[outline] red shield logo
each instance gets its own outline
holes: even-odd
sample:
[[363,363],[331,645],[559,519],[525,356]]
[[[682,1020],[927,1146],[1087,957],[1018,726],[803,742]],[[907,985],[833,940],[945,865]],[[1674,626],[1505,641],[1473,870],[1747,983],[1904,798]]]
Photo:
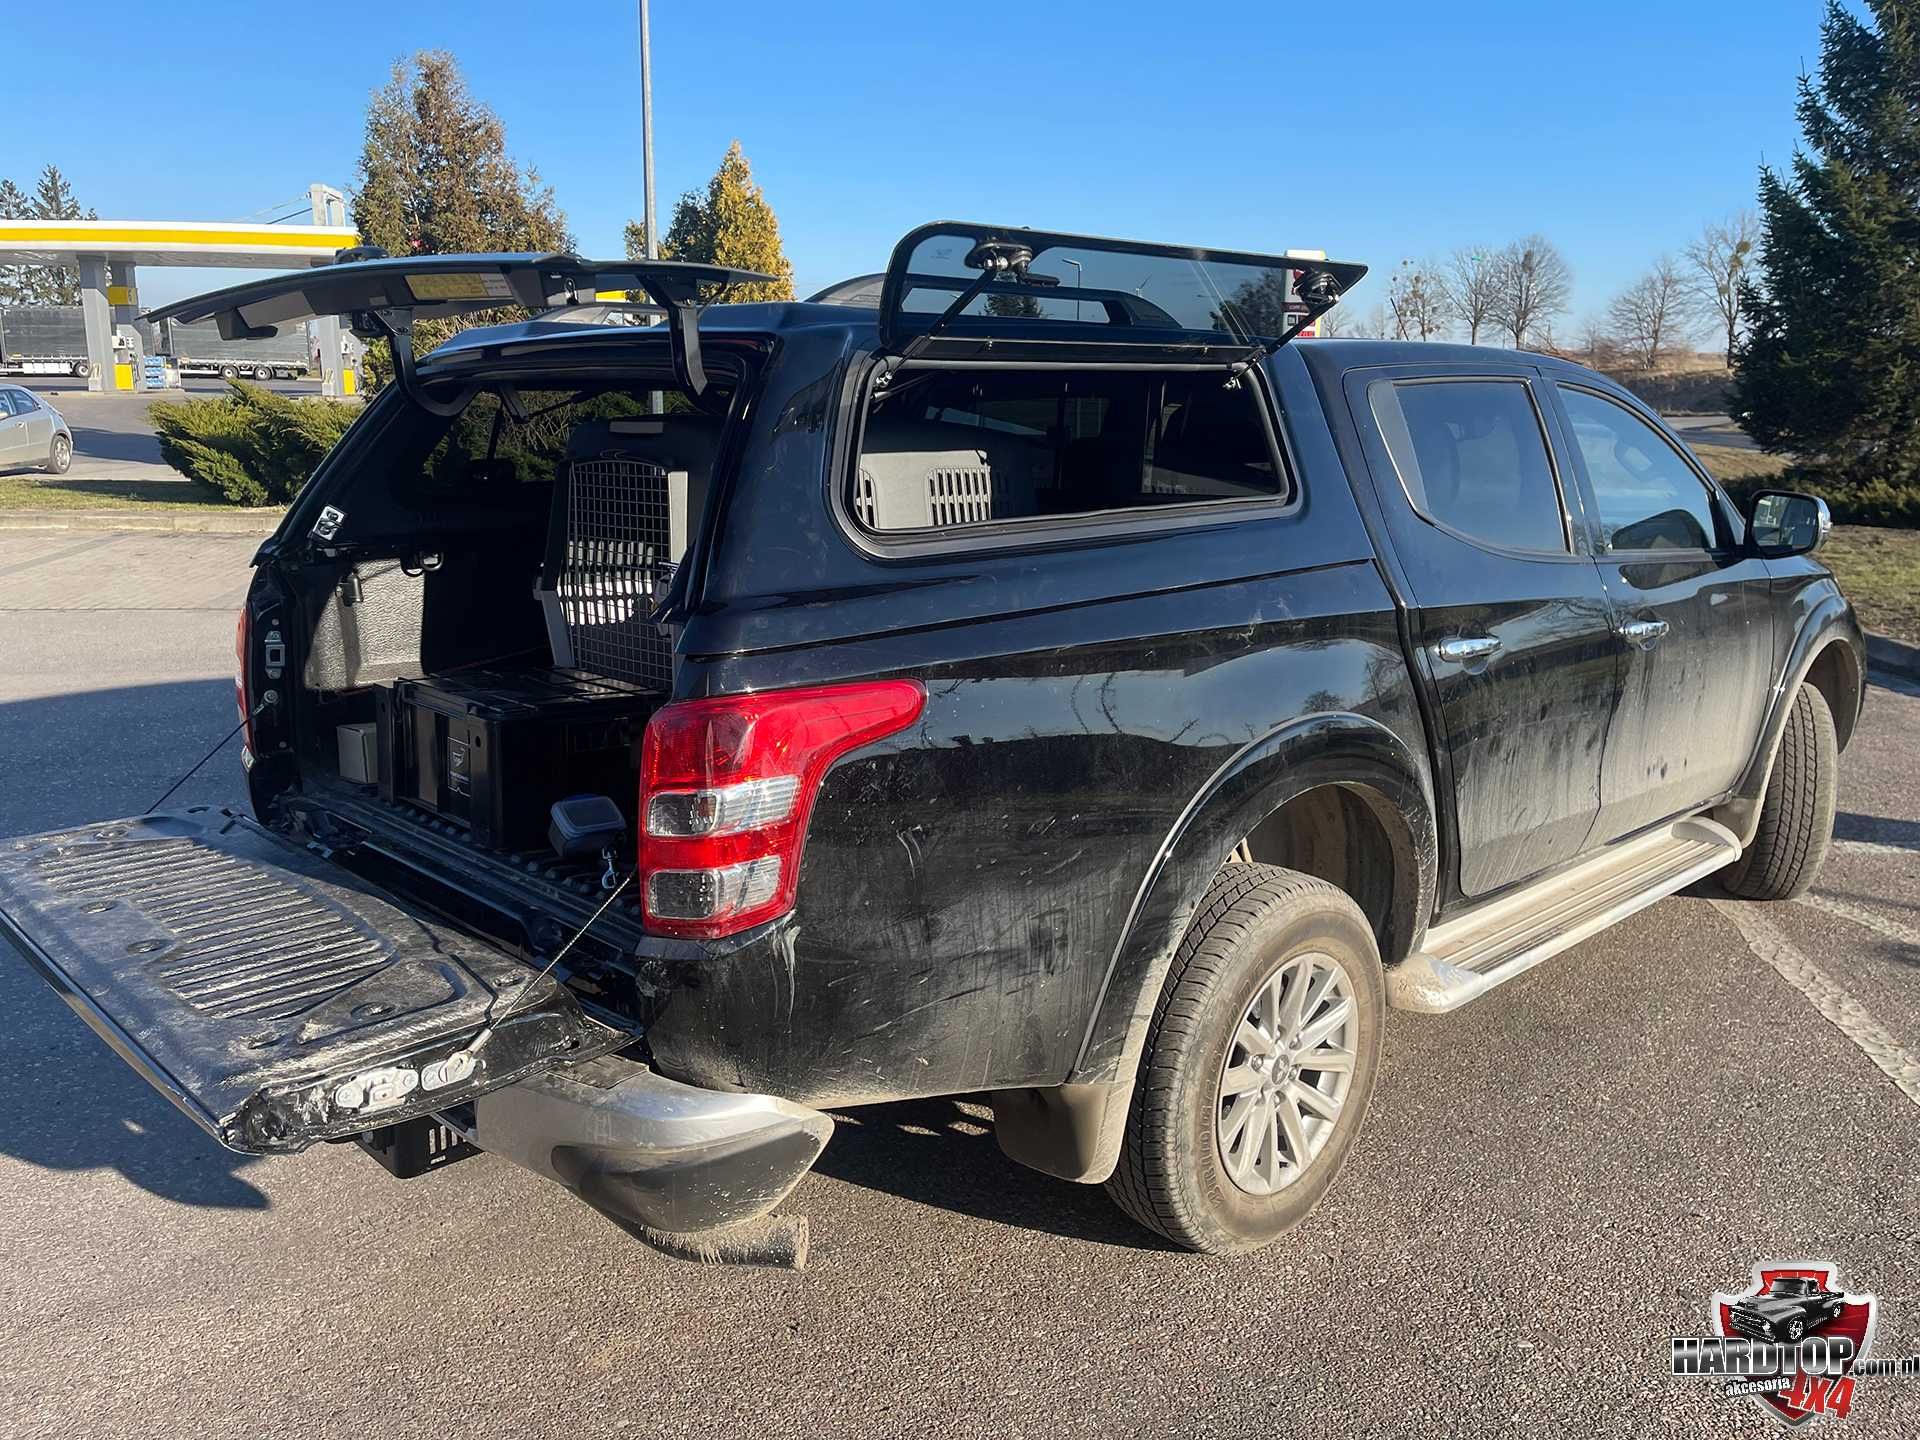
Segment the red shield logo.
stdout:
[[1852,1365],[1870,1353],[1875,1328],[1876,1300],[1872,1294],[1848,1294],[1841,1286],[1837,1267],[1829,1262],[1762,1262],[1753,1267],[1751,1288],[1739,1294],[1715,1293],[1710,1304],[1711,1327],[1718,1337],[1776,1342],[1792,1354],[1806,1341],[1850,1341],[1853,1353],[1832,1371],[1797,1368],[1791,1372],[1792,1386],[1781,1393],[1752,1396],[1779,1423],[1790,1428],[1803,1428],[1824,1417],[1845,1418],[1853,1399]]

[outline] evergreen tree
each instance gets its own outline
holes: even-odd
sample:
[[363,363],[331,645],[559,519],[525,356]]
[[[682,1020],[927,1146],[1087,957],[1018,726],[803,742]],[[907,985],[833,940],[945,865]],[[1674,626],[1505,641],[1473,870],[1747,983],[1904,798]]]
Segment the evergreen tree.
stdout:
[[[84,211],[75,198],[68,182],[55,165],[48,164],[42,172],[30,204],[32,218],[43,220],[73,220],[98,218],[93,211]],[[80,304],[79,276],[76,268],[63,266],[32,267],[30,286],[35,298],[29,303],[68,306]]]
[[[425,51],[394,65],[388,84],[371,96],[352,204],[353,221],[363,242],[379,246],[392,255],[503,251],[560,252],[574,248],[564,214],[532,166],[522,167],[507,155],[504,125],[492,109],[472,96],[451,54]],[[505,308],[415,324],[414,349],[422,354],[463,328],[511,319],[522,312]],[[368,358],[378,381],[387,362],[376,346]]]
[[1858,19],[1836,0],[1829,0],[1823,28],[1819,78],[1801,77],[1798,114],[1807,147],[1794,155],[1789,177],[1763,167],[1759,192],[1762,226],[1757,279],[1750,270],[1741,290],[1748,335],[1736,348],[1732,412],[1766,449],[1798,452],[1844,489],[1884,480],[1901,487],[1920,481],[1920,210],[1920,7],[1911,0],[1869,0],[1870,20]]
[[[760,187],[754,183],[749,164],[737,139],[732,143],[704,193],[690,190],[681,196],[660,247],[661,256],[756,271],[776,277],[771,282],[739,286],[725,292],[729,301],[772,301],[793,299],[792,269],[782,250],[777,220]],[[644,253],[644,226],[630,221],[625,230],[628,255],[636,258]]]
[[[29,303],[32,282],[26,266],[0,267],[0,306],[13,306]],[[0,178],[0,220],[31,218],[31,209],[28,197],[9,179]]]

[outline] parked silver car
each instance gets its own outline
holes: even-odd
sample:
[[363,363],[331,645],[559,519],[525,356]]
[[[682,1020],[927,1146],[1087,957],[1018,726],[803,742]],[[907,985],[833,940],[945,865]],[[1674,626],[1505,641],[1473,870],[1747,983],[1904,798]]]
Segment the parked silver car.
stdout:
[[73,451],[72,433],[64,418],[45,398],[17,385],[0,384],[0,471],[35,465],[52,474],[64,474],[70,467]]

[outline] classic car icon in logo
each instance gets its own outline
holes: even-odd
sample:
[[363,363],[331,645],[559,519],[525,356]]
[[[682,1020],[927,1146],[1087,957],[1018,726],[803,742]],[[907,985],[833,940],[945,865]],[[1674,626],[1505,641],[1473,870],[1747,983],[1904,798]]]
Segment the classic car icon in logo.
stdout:
[[1761,1292],[1733,1301],[1727,1308],[1728,1329],[1756,1339],[1796,1343],[1807,1335],[1815,1333],[1842,1314],[1847,1299],[1842,1293],[1826,1288],[1821,1278],[1810,1275],[1776,1274]]

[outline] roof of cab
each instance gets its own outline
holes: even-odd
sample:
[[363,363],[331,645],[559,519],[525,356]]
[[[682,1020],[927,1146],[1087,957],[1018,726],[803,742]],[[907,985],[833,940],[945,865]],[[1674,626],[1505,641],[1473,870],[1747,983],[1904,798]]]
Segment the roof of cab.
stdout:
[[[446,361],[489,348],[535,343],[550,349],[555,342],[573,341],[584,347],[630,344],[637,340],[668,340],[668,328],[661,326],[630,326],[541,318],[523,322],[470,328],[455,334],[425,357],[428,362]],[[876,312],[853,306],[799,302],[758,302],[710,305],[700,311],[699,326],[702,336],[771,334],[806,328],[829,326],[871,333],[876,331]]]

